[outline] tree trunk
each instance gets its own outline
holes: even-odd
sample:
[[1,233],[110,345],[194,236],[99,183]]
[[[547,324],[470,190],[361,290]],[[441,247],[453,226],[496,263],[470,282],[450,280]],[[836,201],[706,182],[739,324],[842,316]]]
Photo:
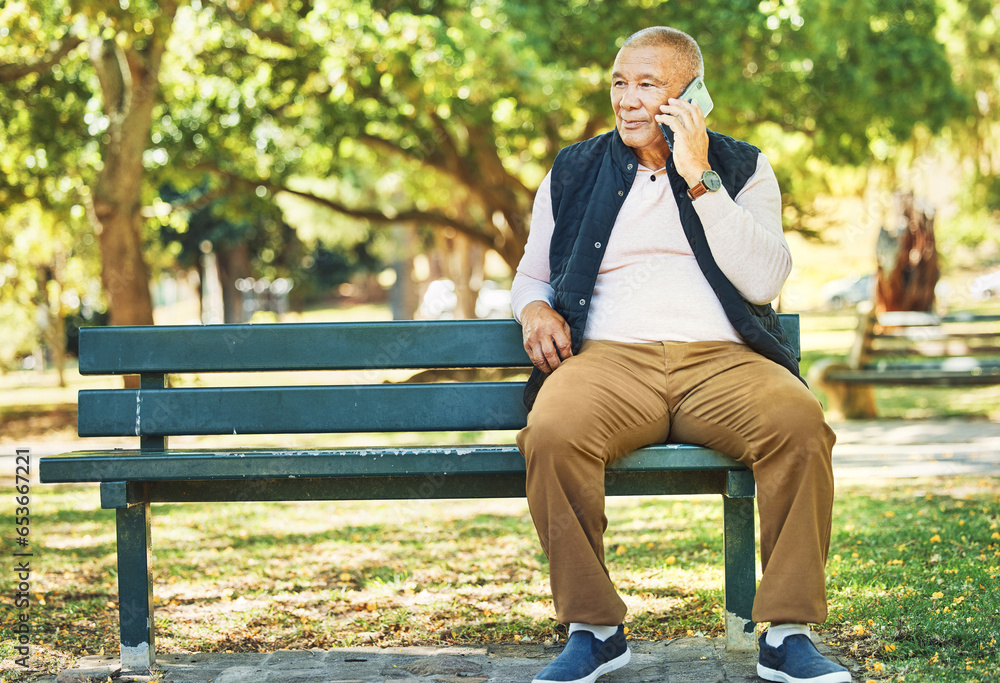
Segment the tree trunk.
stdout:
[[399,225],[391,229],[394,245],[393,264],[396,274],[396,279],[391,291],[390,301],[392,310],[393,320],[413,320],[420,303],[417,289],[413,277],[414,259],[417,249],[415,229],[411,226]]
[[223,319],[225,323],[238,323],[243,321],[243,295],[235,286],[236,281],[241,278],[247,278],[251,276],[251,265],[248,247],[245,242],[232,247],[221,245],[216,246],[215,250],[218,276],[221,287],[223,307]]
[[65,372],[66,350],[67,343],[66,338],[66,322],[60,305],[54,311],[50,310],[49,315],[50,333],[49,344],[52,355],[52,362],[57,372],[59,388],[66,388]]
[[476,318],[476,304],[484,276],[485,256],[485,250],[483,246],[468,239],[463,234],[456,239],[455,250],[456,262],[455,266],[457,302],[456,317],[471,319]]
[[445,230],[435,233],[435,256],[432,260],[432,275],[435,271],[439,274],[431,279],[445,278],[452,281],[455,286],[456,304],[453,314],[456,319],[470,319],[476,317],[475,306],[484,277],[485,259],[486,252],[483,244],[458,231]]
[[101,85],[104,112],[108,120],[108,127],[101,144],[102,166],[91,192],[91,215],[100,244],[103,265],[102,282],[108,300],[111,325],[153,324],[152,303],[149,287],[149,270],[143,256],[141,232],[141,191],[144,172],[142,157],[149,142],[153,109],[158,99],[158,78],[161,59],[177,7],[175,2],[167,0],[159,4],[160,13],[154,22],[154,32],[126,48],[121,47],[114,38],[92,40],[89,53]]
[[896,196],[898,221],[895,230],[881,229],[876,248],[877,274],[875,298],[876,307],[879,312],[894,311],[933,311],[935,297],[935,288],[940,274],[934,233],[933,212],[916,208],[912,194],[901,194]]
[[[62,280],[64,275],[65,257],[58,249],[54,261],[51,265],[38,266],[38,308],[44,315],[44,327],[42,337],[58,376],[58,386],[63,389],[67,386],[65,381],[66,335],[65,315],[61,304]],[[53,286],[54,292],[50,292],[50,282]],[[43,354],[43,368],[45,354]]]

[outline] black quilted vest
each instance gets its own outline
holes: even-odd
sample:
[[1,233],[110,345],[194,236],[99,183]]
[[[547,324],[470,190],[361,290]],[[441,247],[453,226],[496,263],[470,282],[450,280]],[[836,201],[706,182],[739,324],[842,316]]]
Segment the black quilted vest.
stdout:
[[[622,141],[616,129],[607,133],[563,149],[557,156],[551,172],[551,194],[555,225],[550,247],[550,282],[555,291],[554,309],[566,319],[571,329],[572,349],[577,354],[582,342],[598,272],[614,223],[635,178],[639,162],[633,150]],[[667,173],[676,199],[683,228],[698,264],[722,304],[730,323],[749,347],[799,376],[798,362],[776,314],[769,304],[759,305],[746,301],[718,267],[709,248],[702,224],[687,194],[687,183],[675,170],[672,161],[668,161]],[[734,198],[756,171],[759,150],[748,143],[709,131],[709,164],[720,176],[725,189]],[[546,375],[535,367],[525,389],[524,401],[529,411]]]

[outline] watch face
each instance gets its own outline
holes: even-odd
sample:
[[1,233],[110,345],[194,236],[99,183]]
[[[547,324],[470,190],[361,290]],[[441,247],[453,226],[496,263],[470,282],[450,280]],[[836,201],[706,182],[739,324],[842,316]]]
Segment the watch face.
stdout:
[[702,179],[701,179],[707,190],[714,192],[719,190],[722,186],[721,178],[719,176],[715,171],[710,170],[703,173]]

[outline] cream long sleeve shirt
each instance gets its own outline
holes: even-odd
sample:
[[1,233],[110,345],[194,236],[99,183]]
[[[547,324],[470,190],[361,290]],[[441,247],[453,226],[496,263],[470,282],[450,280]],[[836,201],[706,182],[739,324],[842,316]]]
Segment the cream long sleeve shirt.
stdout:
[[[656,171],[640,166],[632,186],[617,217],[598,273],[584,339],[640,343],[666,341],[741,341],[697,263],[683,231],[675,199],[664,167]],[[776,298],[791,269],[791,255],[781,227],[781,195],[774,173],[765,155],[759,154],[756,172],[734,199],[724,189],[703,195],[692,202],[703,224],[710,249],[721,270],[747,301],[763,304]],[[554,227],[549,175],[545,177],[536,195],[528,240],[512,286],[512,307],[517,320],[526,304],[537,299],[553,303],[553,290],[550,284],[549,247]]]

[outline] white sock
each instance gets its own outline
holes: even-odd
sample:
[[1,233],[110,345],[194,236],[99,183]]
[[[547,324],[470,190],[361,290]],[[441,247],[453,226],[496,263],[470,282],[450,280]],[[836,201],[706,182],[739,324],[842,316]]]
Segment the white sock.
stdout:
[[766,633],[765,642],[772,647],[777,647],[782,644],[785,638],[792,635],[799,634],[809,636],[810,632],[809,626],[805,624],[784,624],[777,626],[770,626]]
[[600,641],[605,641],[616,634],[619,627],[615,626],[592,625],[574,622],[570,624],[568,636],[577,631],[588,631],[594,635]]

